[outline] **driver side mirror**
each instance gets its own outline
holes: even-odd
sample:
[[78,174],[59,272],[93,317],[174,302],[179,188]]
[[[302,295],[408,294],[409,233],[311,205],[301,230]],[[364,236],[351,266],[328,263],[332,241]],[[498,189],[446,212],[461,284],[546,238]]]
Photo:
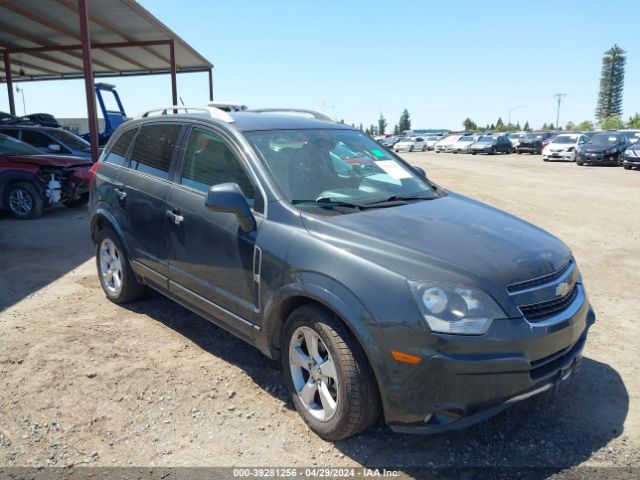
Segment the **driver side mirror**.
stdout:
[[58,144],[52,144],[48,145],[48,150],[52,152],[58,153],[61,152],[61,146]]
[[413,165],[412,167],[417,173],[425,178],[427,177],[426,172],[424,169],[418,166]]
[[218,212],[231,213],[236,216],[243,231],[248,232],[253,231],[256,227],[256,222],[246,198],[237,183],[225,183],[210,187],[205,200],[205,205],[208,210]]

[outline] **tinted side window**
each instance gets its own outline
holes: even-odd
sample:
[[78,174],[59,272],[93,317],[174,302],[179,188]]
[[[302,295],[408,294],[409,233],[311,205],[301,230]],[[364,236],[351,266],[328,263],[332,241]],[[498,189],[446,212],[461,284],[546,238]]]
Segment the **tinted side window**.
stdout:
[[0,133],[5,134],[12,137],[16,139],[19,139],[19,130],[15,129],[0,129]]
[[129,147],[137,129],[132,129],[123,133],[118,139],[113,146],[104,159],[104,162],[120,165],[124,164]]
[[174,124],[156,124],[143,126],[135,140],[130,162],[130,167],[135,170],[166,179],[167,178],[173,154],[182,125]]
[[26,142],[38,148],[46,148],[52,144],[59,144],[57,142],[41,132],[30,130],[22,130],[22,141]]
[[181,176],[181,183],[192,188],[205,192],[213,185],[232,182],[239,185],[250,205],[254,206],[255,190],[249,177],[236,156],[220,137],[210,132],[194,128],[188,140]]

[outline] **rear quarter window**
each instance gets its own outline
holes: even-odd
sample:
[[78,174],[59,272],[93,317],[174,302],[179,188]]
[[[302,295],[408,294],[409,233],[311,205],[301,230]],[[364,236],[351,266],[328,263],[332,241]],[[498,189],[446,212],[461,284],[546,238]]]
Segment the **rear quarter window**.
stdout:
[[155,124],[142,126],[134,144],[129,166],[135,170],[155,176],[160,178],[167,179],[171,161],[182,126],[178,124],[166,123],[168,124]]
[[116,141],[111,149],[106,155],[103,161],[109,163],[116,165],[124,165],[129,148],[137,129],[130,129],[122,134]]

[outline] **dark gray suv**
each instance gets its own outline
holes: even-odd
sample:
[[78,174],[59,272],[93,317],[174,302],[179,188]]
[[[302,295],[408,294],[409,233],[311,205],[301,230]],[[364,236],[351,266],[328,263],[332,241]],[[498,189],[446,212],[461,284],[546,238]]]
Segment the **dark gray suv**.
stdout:
[[439,187],[411,166],[361,132],[316,113],[293,111],[249,111],[229,113],[206,108],[205,115],[170,111],[148,113],[119,127],[92,170],[90,210],[99,279],[108,298],[118,304],[136,299],[147,285],[250,343],[271,358],[281,360],[294,405],[311,429],[327,440],[342,439],[366,430],[383,414],[386,422],[396,431],[427,433],[465,427],[559,383],[577,369],[589,326],[596,320],[570,249],[554,236],[509,214]]

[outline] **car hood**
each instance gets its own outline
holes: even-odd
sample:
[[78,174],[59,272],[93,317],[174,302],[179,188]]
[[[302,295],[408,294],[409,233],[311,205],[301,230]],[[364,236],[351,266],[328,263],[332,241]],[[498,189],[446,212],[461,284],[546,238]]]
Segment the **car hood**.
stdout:
[[78,157],[57,155],[16,155],[5,157],[14,162],[32,164],[42,166],[61,167],[63,168],[75,166],[87,166],[89,167],[93,164],[89,161]]
[[609,144],[584,144],[583,147],[583,151],[590,153],[600,153],[609,150],[613,148],[617,148],[620,146],[613,144],[615,145]]
[[454,193],[450,193],[442,198],[412,203],[398,207],[384,208],[330,217],[303,214],[303,222],[310,233],[351,253],[382,266],[409,279],[461,283],[495,291],[499,295],[507,294],[504,286],[556,272],[570,260],[571,252],[563,242],[539,228],[514,216],[482,203]]

